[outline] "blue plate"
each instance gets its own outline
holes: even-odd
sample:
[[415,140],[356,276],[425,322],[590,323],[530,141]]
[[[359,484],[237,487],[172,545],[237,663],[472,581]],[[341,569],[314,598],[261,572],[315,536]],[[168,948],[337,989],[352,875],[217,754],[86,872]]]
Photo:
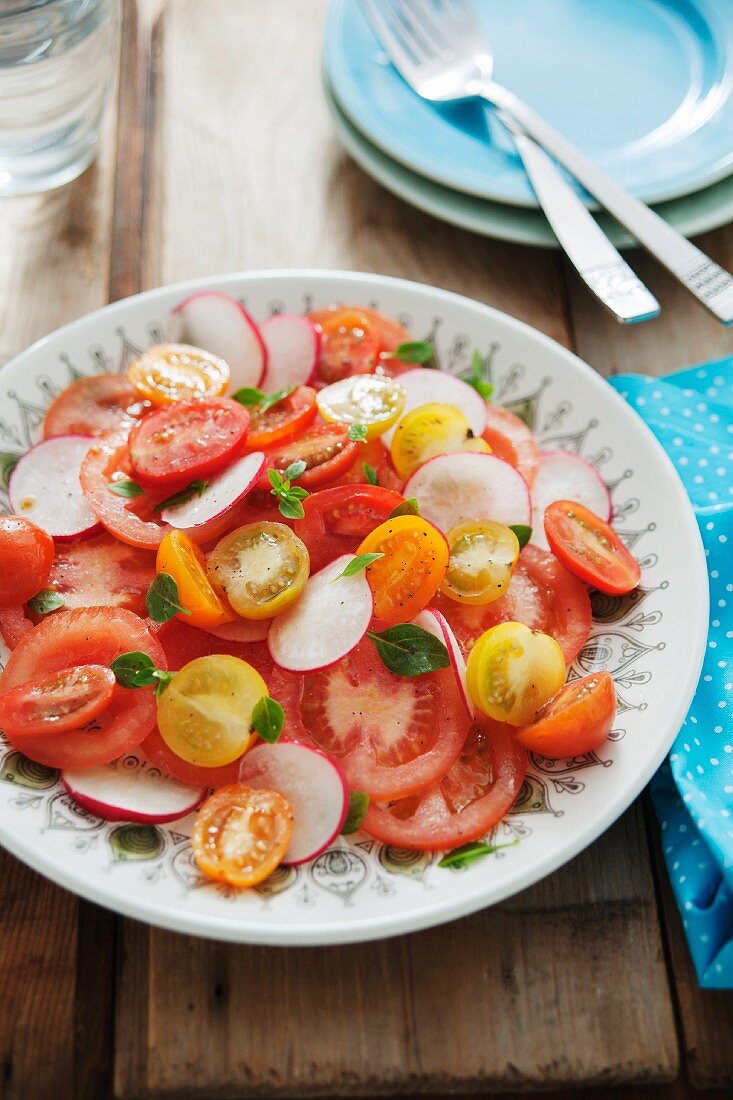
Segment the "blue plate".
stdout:
[[[475,9],[494,47],[495,78],[520,95],[628,189],[646,202],[658,202],[692,193],[728,175],[733,169],[733,0],[474,0]],[[324,64],[336,100],[350,121],[378,147],[414,172],[465,193],[516,205],[538,206],[509,135],[486,106],[476,101],[440,106],[421,100],[398,75],[375,37],[356,0],[333,0],[326,21]]]

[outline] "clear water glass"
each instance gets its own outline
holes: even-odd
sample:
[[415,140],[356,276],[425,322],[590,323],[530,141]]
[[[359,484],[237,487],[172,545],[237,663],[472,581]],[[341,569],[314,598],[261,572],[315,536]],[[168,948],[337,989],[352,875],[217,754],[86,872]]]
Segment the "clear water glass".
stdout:
[[118,48],[120,8],[118,0],[0,0],[0,196],[46,191],[74,179],[91,163],[97,152],[103,112],[115,75]]

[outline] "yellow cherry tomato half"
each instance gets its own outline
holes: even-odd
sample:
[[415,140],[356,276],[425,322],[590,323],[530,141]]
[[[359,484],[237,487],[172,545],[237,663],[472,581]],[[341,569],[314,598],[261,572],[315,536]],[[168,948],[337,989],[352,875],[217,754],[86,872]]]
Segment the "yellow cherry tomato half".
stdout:
[[383,556],[366,567],[366,573],[375,601],[375,615],[386,623],[393,624],[408,621],[429,604],[443,579],[448,562],[448,546],[442,533],[425,519],[417,516],[406,515],[387,520],[370,533],[359,546],[357,554],[378,553]]
[[252,789],[243,784],[233,784],[219,789],[204,802],[197,814],[192,835],[193,858],[200,870],[211,879],[239,887],[253,886],[267,878],[282,861],[290,842],[293,825],[293,814],[289,802],[278,792],[266,789]]
[[156,559],[156,573],[167,573],[176,581],[180,603],[188,610],[190,614],[178,613],[178,617],[196,627],[207,629],[235,620],[236,616],[224,603],[207,578],[205,557],[200,549],[184,532],[174,529],[165,536],[158,549]]
[[405,479],[427,460],[441,454],[463,451],[475,451],[481,453],[490,453],[491,449],[483,438],[473,436],[468,420],[458,408],[449,404],[429,403],[409,411],[399,422],[392,438],[391,451],[392,462],[399,475]]
[[268,694],[267,685],[257,671],[248,663],[233,656],[217,654],[198,658],[188,663],[174,676],[158,699],[157,714],[160,734],[170,749],[184,761],[204,767],[219,767],[233,762],[249,748],[256,735],[251,728],[252,711],[259,700]]
[[406,400],[405,392],[398,382],[385,376],[375,375],[353,375],[322,389],[318,394],[316,400],[319,412],[325,421],[364,425],[368,439],[374,439],[391,427],[399,418]]
[[209,556],[207,567],[208,575],[213,585],[224,593],[235,612],[243,618],[252,619],[271,618],[282,611],[300,596],[310,572],[310,555],[304,543],[288,526],[278,522],[260,521],[238,528],[223,538],[215,547]]
[[229,382],[230,372],[228,363],[202,349],[182,344],[162,344],[153,346],[127,368],[129,381],[140,395],[154,405],[166,405],[190,398],[221,395]]
[[505,594],[518,560],[520,548],[517,536],[508,526],[492,521],[468,521],[455,526],[445,535],[450,551],[450,558],[445,577],[441,585],[442,592],[457,602],[469,604],[488,604]]
[[469,654],[467,665],[467,684],[469,693],[476,706],[490,718],[517,726],[528,724],[538,709],[560,690],[566,680],[566,668],[562,650],[552,637],[532,630],[519,622],[505,622],[494,626],[480,636]]

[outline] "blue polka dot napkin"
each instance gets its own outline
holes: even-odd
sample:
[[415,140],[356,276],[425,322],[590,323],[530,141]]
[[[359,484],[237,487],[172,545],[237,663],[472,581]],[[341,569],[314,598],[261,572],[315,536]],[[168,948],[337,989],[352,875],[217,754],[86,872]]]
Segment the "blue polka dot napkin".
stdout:
[[664,855],[700,984],[706,988],[733,989],[733,357],[660,378],[622,374],[610,382],[646,422],[671,457],[687,489],[698,520],[708,562],[711,614],[708,647],[696,696],[669,757],[652,782],[652,795],[661,826]]

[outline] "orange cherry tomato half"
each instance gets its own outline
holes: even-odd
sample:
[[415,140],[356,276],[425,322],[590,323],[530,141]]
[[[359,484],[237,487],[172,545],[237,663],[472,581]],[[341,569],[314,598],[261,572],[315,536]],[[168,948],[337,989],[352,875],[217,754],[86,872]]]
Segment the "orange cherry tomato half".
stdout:
[[109,668],[100,665],[88,664],[74,667],[16,686],[0,697],[0,726],[19,745],[24,734],[29,736],[60,733],[79,728],[98,716],[109,704],[115,689],[115,676]]
[[9,515],[0,515],[0,608],[20,604],[30,599],[45,586],[50,576],[54,555],[54,544],[51,536],[24,517]]
[[189,615],[178,614],[191,625],[205,629],[233,621],[236,617],[216,592],[207,576],[204,554],[183,531],[173,529],[166,535],[159,546],[156,558],[156,572],[169,574],[176,581],[180,603],[188,610]]
[[293,814],[289,802],[275,790],[255,789],[238,783],[221,788],[208,798],[197,813],[192,835],[192,844],[195,862],[201,871],[211,879],[238,887],[253,886],[267,878],[281,862],[290,842],[293,825]]
[[615,718],[617,702],[613,680],[606,670],[565,684],[537,713],[533,723],[517,730],[517,740],[527,748],[549,759],[570,758],[586,754],[598,748],[609,735]]
[[281,444],[302,434],[313,421],[317,413],[316,399],[316,391],[308,386],[299,386],[292,393],[263,412],[257,405],[250,408],[250,428],[247,443],[248,449],[255,450]]
[[641,575],[640,567],[620,538],[610,525],[579,503],[566,500],[552,502],[545,510],[544,522],[545,532],[552,551],[566,568],[586,583],[606,594],[622,596],[638,586]]
[[230,373],[229,367],[225,361],[200,348],[187,345],[170,343],[152,346],[128,368],[128,380],[140,396],[154,405],[167,405],[184,399],[219,395],[223,393],[229,381]]
[[387,520],[369,534],[359,546],[357,554],[378,553],[383,556],[367,566],[367,577],[375,599],[375,615],[386,623],[395,624],[410,620],[430,602],[444,578],[449,560],[449,549],[444,535],[422,517],[407,515]]

